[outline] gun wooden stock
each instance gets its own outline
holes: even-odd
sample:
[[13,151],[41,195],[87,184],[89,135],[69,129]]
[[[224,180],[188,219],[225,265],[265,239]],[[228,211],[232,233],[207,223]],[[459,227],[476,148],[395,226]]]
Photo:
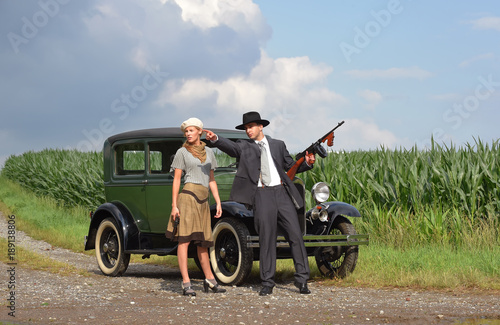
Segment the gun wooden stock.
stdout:
[[293,166],[288,170],[287,175],[291,180],[293,180],[296,174],[298,169],[303,162],[304,162],[305,158],[306,157],[300,157]]

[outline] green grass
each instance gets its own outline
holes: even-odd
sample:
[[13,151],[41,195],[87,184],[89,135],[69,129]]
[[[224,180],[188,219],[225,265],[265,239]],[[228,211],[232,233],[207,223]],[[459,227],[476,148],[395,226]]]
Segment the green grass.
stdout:
[[89,215],[89,211],[79,206],[71,208],[58,205],[55,199],[48,197],[41,197],[13,182],[8,180],[4,176],[0,176],[0,209],[5,215],[10,214],[16,215],[16,228],[26,232],[35,239],[48,242],[55,246],[69,249],[78,252],[82,252],[84,247],[84,237],[88,232],[88,228],[90,220]]
[[362,248],[355,272],[348,277],[339,281],[344,285],[360,285],[374,287],[403,287],[423,289],[440,289],[457,290],[468,289],[491,290],[500,290],[500,247],[494,247],[490,249],[479,247],[473,250],[459,249],[437,245],[422,245],[404,249],[400,249],[389,246],[375,244]]
[[[50,272],[50,273],[62,275],[74,275],[76,274],[84,276],[90,276],[90,273],[84,270],[79,269],[69,264],[55,260],[40,254],[35,253],[20,246],[16,246],[15,262],[16,262],[18,266],[35,270]],[[0,248],[3,252],[7,251],[8,243],[6,239],[0,237]],[[12,263],[5,254],[0,254],[0,261],[4,263]]]

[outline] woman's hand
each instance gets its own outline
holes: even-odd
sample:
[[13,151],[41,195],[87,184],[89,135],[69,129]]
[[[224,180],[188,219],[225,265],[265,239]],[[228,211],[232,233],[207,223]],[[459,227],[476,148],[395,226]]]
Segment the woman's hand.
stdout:
[[222,214],[221,202],[218,191],[217,184],[215,180],[214,173],[214,169],[210,170],[210,176],[209,187],[216,202],[216,213],[214,217],[216,218],[220,218]]
[[179,209],[177,207],[173,207],[170,215],[171,215],[172,220],[179,219],[180,217]]
[[222,211],[221,204],[222,203],[218,202],[216,207],[216,211],[215,218],[220,218],[222,214]]

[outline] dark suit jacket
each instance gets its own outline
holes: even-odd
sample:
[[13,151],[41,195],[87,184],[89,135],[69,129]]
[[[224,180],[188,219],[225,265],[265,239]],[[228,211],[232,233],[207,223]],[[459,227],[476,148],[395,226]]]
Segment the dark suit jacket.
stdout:
[[[254,205],[254,199],[258,184],[261,166],[260,159],[260,147],[252,139],[241,139],[234,142],[225,138],[219,137],[214,146],[231,156],[239,159],[239,163],[233,184],[230,196],[230,200],[250,205]],[[285,173],[296,163],[290,155],[283,141],[274,139],[268,136],[266,136],[269,143],[271,154],[281,179],[289,189],[291,194],[300,207],[303,207],[304,201],[296,187]],[[305,162],[298,168],[297,172],[302,172],[311,169]]]

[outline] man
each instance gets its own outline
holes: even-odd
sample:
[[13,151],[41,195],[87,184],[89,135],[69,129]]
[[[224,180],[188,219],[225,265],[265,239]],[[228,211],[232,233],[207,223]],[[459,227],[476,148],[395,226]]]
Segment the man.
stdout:
[[[295,285],[301,294],[310,294],[307,283],[310,273],[307,254],[303,241],[295,207],[301,207],[305,204],[299,192],[286,173],[295,163],[286,148],[284,142],[264,135],[263,128],[268,125],[269,121],[261,119],[259,112],[248,112],[243,115],[243,123],[235,128],[245,130],[249,139],[234,142],[216,135],[207,129],[206,138],[222,151],[233,157],[239,158],[239,163],[230,195],[230,199],[253,207],[255,228],[259,235],[260,255],[260,274],[262,282],[261,296],[271,295],[275,284],[274,279],[276,268],[276,241],[278,224],[285,230],[285,237],[290,245],[295,268]],[[315,159],[314,154],[306,155],[305,162],[298,168],[297,172],[301,172],[311,169]],[[262,142],[264,147],[261,149]]]

